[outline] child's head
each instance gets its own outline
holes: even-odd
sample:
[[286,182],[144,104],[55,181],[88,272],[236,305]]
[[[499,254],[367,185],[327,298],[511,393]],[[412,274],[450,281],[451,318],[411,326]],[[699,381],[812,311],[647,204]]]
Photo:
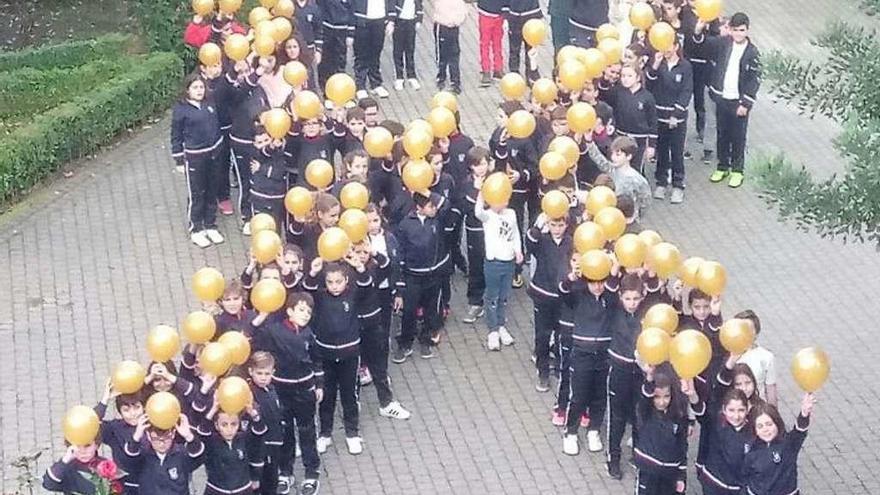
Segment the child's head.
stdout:
[[632,273],[626,273],[621,280],[619,290],[619,297],[624,310],[630,313],[635,313],[644,299],[644,285],[638,274]]
[[219,302],[220,307],[226,314],[237,315],[242,311],[245,295],[245,291],[239,280],[231,280],[225,287],[221,298]]
[[568,218],[566,214],[561,217],[553,219],[549,219],[547,224],[549,232],[552,238],[557,239],[561,239],[565,234],[567,230],[568,226]]
[[752,425],[754,436],[764,442],[770,443],[777,438],[780,434],[785,432],[786,428],[783,420],[776,406],[768,403],[762,403],[755,406],[750,413],[750,421]]
[[181,96],[181,100],[189,100],[199,102],[204,99],[206,91],[206,84],[198,73],[194,73],[187,76],[184,81],[183,92]]
[[321,134],[322,126],[321,121],[317,118],[303,119],[301,125],[301,130],[303,135],[308,138],[313,138],[318,136]]
[[275,368],[275,361],[272,354],[264,351],[256,351],[251,356],[248,362],[248,373],[253,383],[259,387],[266,387],[271,383]]
[[581,96],[580,100],[594,105],[598,102],[599,91],[592,79],[585,82],[585,83],[581,91]]
[[116,408],[124,422],[131,426],[136,426],[139,419],[144,413],[144,397],[143,392],[139,391],[134,393],[118,395],[115,400]]
[[590,293],[597,297],[602,295],[605,290],[605,279],[601,280],[588,280],[587,283],[588,289]]
[[304,255],[301,247],[295,244],[290,243],[285,245],[283,252],[283,257],[284,261],[289,267],[292,272],[296,273],[301,272]]
[[761,325],[760,320],[758,316],[754,311],[750,309],[746,309],[734,315],[734,318],[741,319],[748,321],[752,326],[756,337],[760,334],[761,330]]
[[85,445],[78,445],[74,447],[74,459],[81,464],[88,464],[94,460],[98,452],[99,446],[97,440]]
[[507,118],[515,112],[523,109],[522,104],[518,101],[504,101],[499,104],[498,109],[497,115],[496,122],[499,127],[506,127]]
[[438,207],[432,200],[430,196],[416,191],[413,195],[413,199],[415,204],[417,214],[421,215],[428,218],[432,218],[436,216],[438,211]]
[[637,87],[642,81],[642,70],[640,66],[633,63],[623,65],[621,72],[621,76],[620,81],[622,86],[628,89]]
[[347,268],[339,262],[332,262],[325,265],[324,271],[325,277],[325,285],[328,293],[334,296],[339,296],[346,290],[349,281]]
[[381,213],[378,207],[373,203],[369,203],[364,210],[367,216],[368,224],[368,233],[371,235],[377,235],[382,232],[382,228],[383,226]]
[[401,137],[405,131],[405,127],[400,122],[392,120],[383,120],[379,125],[389,131],[392,135],[395,140]]
[[692,316],[699,321],[704,321],[711,315],[711,296],[699,289],[693,289],[689,295],[689,300]]
[[364,150],[359,149],[348,152],[344,157],[343,161],[345,168],[346,176],[361,182],[366,182],[369,166],[369,156]]
[[443,167],[444,163],[443,156],[442,152],[439,147],[435,143],[431,148],[426,156],[426,160],[431,166],[434,174],[435,180],[439,179],[439,178],[443,171]]
[[594,129],[594,134],[604,134],[609,135],[613,134],[613,107],[602,101],[598,101],[594,106],[596,113],[596,123]]
[[229,441],[234,439],[240,428],[240,419],[238,415],[226,413],[227,412],[219,411],[214,419],[214,425],[217,432],[224,440]]
[[362,135],[365,129],[365,111],[359,107],[351,107],[346,113],[346,123],[349,130],[353,135],[358,136]]
[[755,403],[759,396],[756,385],[756,379],[750,367],[744,363],[738,363],[734,365],[733,372],[733,387],[738,390],[742,391],[748,400]]
[[310,293],[303,292],[294,292],[287,296],[286,307],[286,312],[289,321],[301,328],[307,326],[311,319],[312,311],[314,307],[314,300]]
[[605,186],[613,190],[615,189],[615,185],[613,180],[610,175],[604,173],[600,173],[595,177],[593,184],[594,187],[599,186]]
[[730,19],[728,23],[730,36],[735,43],[742,43],[746,41],[749,35],[750,21],[749,17],[744,12],[736,12]]
[[323,228],[329,228],[337,225],[340,213],[340,202],[332,195],[327,193],[319,192],[316,197],[315,202],[315,209],[317,224]]
[[370,239],[367,237],[360,242],[353,245],[352,248],[353,255],[362,263],[366,265],[370,261],[372,253]]
[[[173,388],[173,383],[166,378],[164,374],[161,375],[153,373],[153,378],[150,384],[155,392],[170,392]],[[154,367],[159,366],[159,367],[163,366],[171,375],[177,375],[177,368],[173,361],[170,360],[164,363],[150,362],[150,371],[152,372]]]
[[170,451],[174,444],[175,433],[175,429],[165,430],[154,427],[152,427],[147,430],[147,436],[153,451],[159,454],[164,454]]
[[725,420],[732,426],[737,428],[745,424],[748,408],[748,399],[742,391],[734,388],[727,391],[724,395],[722,401],[722,414]]
[[466,161],[471,172],[474,177],[486,177],[491,170],[491,165],[489,159],[489,150],[481,146],[474,146],[467,152]]
[[674,21],[679,19],[679,16],[685,0],[663,0],[662,11],[663,9],[663,19],[666,21]]
[[626,136],[619,136],[612,141],[610,148],[611,160],[615,167],[629,166],[638,149],[638,146],[636,142],[632,137]]
[[[605,81],[611,84],[615,84],[619,81],[620,77],[620,72],[622,64],[619,62],[616,63],[608,64],[603,71],[602,78]],[[625,56],[625,51],[623,55]]]
[[271,262],[261,267],[259,274],[259,280],[281,280],[281,270],[277,263]]
[[635,204],[634,200],[632,196],[628,194],[624,194],[617,197],[617,208],[622,212],[628,223],[635,218]]
[[551,113],[551,128],[554,136],[561,136],[568,135],[570,130],[567,119],[567,110],[561,106],[557,106]]
[[622,55],[620,73],[621,84],[625,87],[629,87],[623,84],[624,71],[626,66],[630,66],[632,68],[642,68],[648,59],[648,50],[641,43],[633,43],[625,49]]
[[578,269],[580,260],[580,255],[577,250],[572,249],[569,256],[569,270],[573,271]]
[[367,128],[374,127],[379,124],[379,105],[377,101],[369,96],[358,101],[358,107],[362,109],[364,113],[364,123]]

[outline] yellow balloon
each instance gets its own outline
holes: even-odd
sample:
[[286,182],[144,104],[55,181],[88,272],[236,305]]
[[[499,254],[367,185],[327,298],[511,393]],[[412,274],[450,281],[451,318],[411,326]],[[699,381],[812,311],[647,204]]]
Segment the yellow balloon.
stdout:
[[415,159],[422,159],[428,154],[433,144],[433,135],[421,129],[413,128],[405,131],[403,138],[403,147],[409,157]]
[[246,381],[242,378],[235,376],[223,378],[218,387],[216,393],[217,400],[220,408],[224,413],[232,415],[237,415],[247,407],[253,400],[252,392]]
[[606,186],[594,186],[588,193],[586,204],[586,208],[589,213],[594,216],[602,209],[606,207],[616,207],[617,203],[617,198],[614,190]]
[[259,213],[250,218],[250,227],[252,235],[256,235],[258,232],[265,231],[270,231],[277,232],[277,227],[275,219],[269,213]]
[[251,27],[256,28],[261,22],[273,19],[270,11],[266,7],[259,6],[252,9],[249,14],[248,18],[248,22]]
[[595,126],[597,118],[595,110],[589,103],[583,102],[578,102],[571,105],[566,114],[568,124],[570,129],[576,133],[586,133],[591,131]]
[[218,342],[209,342],[203,347],[198,356],[198,364],[203,371],[212,375],[219,377],[225,374],[232,365],[230,351],[226,346]]
[[286,290],[280,281],[272,279],[265,279],[257,282],[251,292],[250,299],[255,309],[259,312],[271,313],[277,311],[283,307],[286,299]]
[[360,209],[346,209],[340,216],[338,222],[338,227],[342,229],[353,243],[359,243],[367,236],[368,230],[368,219],[366,214]]
[[276,36],[276,25],[273,23],[271,18],[264,20],[260,21],[254,28],[254,37],[265,37],[272,38],[273,42],[277,45]]
[[539,171],[544,178],[550,181],[562,179],[568,171],[569,164],[565,157],[560,153],[553,151],[548,151],[539,159]]
[[603,281],[609,276],[612,266],[612,260],[605,251],[598,249],[593,249],[580,256],[579,265],[582,276],[590,281]]
[[336,261],[344,257],[349,251],[351,245],[351,241],[345,231],[338,227],[333,227],[324,230],[319,237],[318,242],[318,255],[325,261]]
[[323,190],[328,187],[332,183],[334,175],[333,167],[328,161],[321,159],[313,159],[306,167],[305,176],[308,183],[317,189]]
[[652,270],[661,278],[668,278],[678,272],[681,265],[681,255],[677,247],[670,243],[666,242],[660,242],[650,249],[648,257],[648,263]]
[[636,343],[636,347],[640,360],[650,365],[656,366],[668,360],[669,358],[669,349],[671,338],[668,332],[655,327],[647,327],[639,335]]
[[336,73],[329,78],[325,85],[325,94],[336,106],[343,106],[349,101],[354,99],[356,94],[356,84],[352,77],[345,73]]
[[487,177],[484,181],[481,190],[484,200],[489,206],[496,207],[503,207],[508,205],[512,192],[512,185],[508,176],[503,172],[494,172]]
[[662,237],[654,230],[648,229],[641,231],[638,235],[648,247],[649,249],[662,242],[663,242]]
[[220,64],[222,59],[222,53],[220,47],[214,43],[208,42],[199,47],[198,58],[202,65],[209,66],[215,66]]
[[277,0],[276,4],[272,9],[272,13],[276,15],[288,18],[292,18],[295,12],[295,8],[293,0]]
[[342,207],[348,209],[352,208],[363,209],[368,205],[369,199],[369,192],[366,186],[358,182],[350,182],[341,188],[339,197]]
[[606,237],[610,240],[614,240],[618,238],[624,233],[626,226],[626,219],[623,213],[615,207],[605,207],[594,216],[593,221],[603,229]]
[[270,9],[273,8],[277,4],[278,0],[260,0],[260,6],[266,9]]
[[178,352],[180,348],[180,338],[176,329],[166,325],[157,325],[148,332],[146,344],[148,354],[153,361],[159,362],[163,363],[172,359]]
[[711,344],[707,337],[702,333],[696,330],[690,330],[680,332],[672,338],[669,351],[671,363],[676,372],[681,378],[688,379],[694,378],[706,369],[711,359],[712,353]]
[[293,34],[293,27],[289,19],[282,17],[277,17],[271,20],[274,29],[272,34],[274,39],[277,43],[281,43],[287,40]]
[[214,268],[208,267],[204,267],[196,272],[193,276],[192,281],[192,286],[194,294],[202,302],[215,301],[221,297],[225,288],[225,282],[222,274]]
[[615,39],[619,40],[620,36],[619,29],[613,24],[609,23],[605,23],[600,25],[596,32],[595,39],[600,43],[607,39]]
[[151,425],[161,430],[170,430],[176,426],[180,417],[181,411],[181,407],[179,401],[172,393],[166,392],[157,392],[149,397],[145,406],[145,411]]
[[282,242],[278,233],[273,230],[264,230],[251,235],[251,253],[257,261],[262,264],[267,264],[276,260],[282,251]]
[[523,139],[529,137],[534,133],[536,126],[536,122],[534,116],[529,112],[525,110],[517,110],[507,118],[507,130],[511,137]]
[[322,112],[322,105],[319,97],[312,91],[305,90],[297,93],[293,101],[294,110],[297,118],[303,120],[307,120],[319,117]]
[[750,321],[745,319],[732,318],[724,322],[719,332],[719,338],[722,345],[725,349],[733,354],[742,354],[752,347],[755,337],[755,331],[754,327]]
[[727,278],[726,271],[722,265],[713,261],[705,261],[700,266],[697,272],[697,287],[704,292],[712,296],[717,296],[724,292]]
[[285,207],[290,214],[297,218],[301,219],[308,215],[311,211],[313,206],[313,196],[309,190],[301,186],[297,186],[290,189],[285,196]]
[[695,289],[697,286],[697,274],[700,267],[705,260],[699,257],[691,257],[682,262],[679,271],[679,276],[684,284]]
[[224,51],[228,58],[234,61],[238,62],[246,59],[250,50],[250,45],[245,35],[234,33],[228,37],[224,43]]
[[525,95],[528,88],[526,81],[519,73],[514,72],[510,72],[503,76],[499,84],[500,91],[505,100],[510,101],[517,101],[522,99]]
[[626,268],[637,268],[642,266],[648,251],[645,244],[636,234],[628,233],[620,237],[615,243],[614,252],[620,265]]
[[181,325],[182,332],[188,341],[195,344],[203,344],[213,339],[216,332],[216,324],[214,318],[208,313],[204,311],[193,311],[186,316]]
[[800,349],[793,358],[792,369],[792,373],[795,380],[802,389],[807,392],[814,392],[820,389],[826,380],[830,372],[830,361],[827,355],[822,349],[815,347]]
[[242,0],[219,0],[219,9],[221,12],[229,14],[237,12],[241,8]]
[[228,331],[219,336],[218,343],[226,347],[229,353],[231,362],[236,365],[242,365],[249,359],[251,351],[250,343],[248,339],[242,332],[236,331]]
[[652,306],[646,311],[641,323],[643,328],[659,328],[671,335],[675,334],[678,328],[679,322],[678,312],[670,304],[660,303]]
[[418,130],[427,134],[433,139],[433,130],[431,124],[427,120],[423,119],[414,119],[407,125],[405,131],[408,132],[412,130]]
[[254,38],[253,47],[253,51],[262,57],[267,57],[271,56],[275,53],[276,45],[274,38],[270,35],[258,35]]
[[214,0],[192,0],[191,4],[194,12],[198,15],[203,16],[207,16],[213,12],[214,8]]
[[581,90],[588,78],[587,70],[585,66],[580,60],[573,58],[564,61],[559,67],[558,76],[562,86],[571,92],[577,92]]
[[596,48],[589,48],[579,52],[579,58],[582,62],[584,67],[587,79],[591,80],[600,77],[603,73],[608,61],[604,53]]
[[577,163],[580,157],[580,148],[578,144],[575,140],[568,136],[556,136],[549,144],[548,151],[561,154],[565,159],[568,168],[574,167]]
[[64,436],[68,443],[77,446],[83,446],[88,445],[95,441],[99,432],[100,426],[100,420],[93,409],[83,405],[78,405],[69,409],[66,414],[63,423]]
[[427,121],[431,124],[433,135],[439,138],[446,138],[457,129],[457,125],[454,113],[450,110],[444,107],[436,107],[431,110],[428,116]]
[[544,195],[541,201],[542,211],[551,219],[556,219],[564,217],[568,214],[570,204],[568,196],[564,192],[557,190],[551,190]]
[[523,25],[522,32],[523,40],[531,47],[539,46],[544,42],[547,36],[547,27],[542,19],[530,19]]
[[433,96],[432,101],[432,108],[443,107],[448,109],[453,112],[457,112],[458,108],[457,97],[453,93],[446,91],[439,91]]
[[638,29],[642,30],[646,30],[654,23],[655,19],[653,8],[647,2],[638,2],[631,6],[629,14],[629,19],[631,24]]
[[699,19],[705,23],[713,21],[720,16],[722,9],[722,0],[696,0],[694,3],[694,9]]
[[126,360],[117,364],[112,373],[111,380],[113,390],[121,394],[129,394],[137,392],[143,387],[146,374],[144,367],[138,362],[130,360]]
[[676,38],[675,30],[672,26],[665,22],[658,22],[651,26],[648,34],[649,42],[657,51],[664,52],[671,50],[673,48]]
[[290,115],[283,109],[279,108],[273,108],[263,113],[260,120],[262,120],[267,133],[274,139],[282,139],[286,137],[290,129],[292,124]]
[[390,154],[393,146],[393,136],[386,128],[377,126],[369,129],[366,133],[364,139],[364,147],[370,157],[377,158],[384,158]]
[[285,64],[283,71],[283,79],[289,84],[294,87],[299,87],[306,82],[308,75],[308,71],[304,64],[298,61],[292,61]]
[[556,100],[558,93],[558,88],[553,80],[546,78],[540,78],[532,83],[531,93],[533,97],[539,104],[546,105],[552,104]]
[[593,222],[589,221],[580,224],[575,230],[573,237],[573,242],[578,253],[583,254],[591,250],[602,249],[607,241],[604,231],[600,226]]
[[434,180],[434,171],[430,164],[421,158],[420,160],[410,160],[404,166],[401,175],[402,180],[405,186],[412,192],[424,192],[430,187]]
[[617,38],[607,38],[600,41],[597,47],[599,51],[601,51],[605,57],[608,64],[614,64],[620,61],[623,53],[623,45]]
[[571,60],[577,60],[578,47],[571,45],[565,45],[558,50],[556,57],[556,61],[557,65],[561,66],[565,62]]

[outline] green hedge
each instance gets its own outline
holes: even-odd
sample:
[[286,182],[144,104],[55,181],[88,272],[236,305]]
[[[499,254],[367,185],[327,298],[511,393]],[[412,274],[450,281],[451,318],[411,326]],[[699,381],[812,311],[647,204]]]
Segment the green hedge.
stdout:
[[60,163],[83,156],[94,151],[121,131],[164,108],[178,91],[183,71],[182,61],[176,55],[169,53],[157,53],[148,57],[130,71],[83,95],[34,117],[31,122],[18,128],[7,136],[0,138],[0,202],[8,202],[27,190],[54,171]]
[[136,0],[135,9],[141,29],[148,47],[152,51],[161,51],[177,53],[186,63],[187,68],[194,67],[195,56],[194,50],[183,43],[183,33],[193,15],[190,0]]
[[90,40],[74,41],[27,50],[11,52],[0,52],[0,72],[29,67],[35,69],[64,68],[76,67],[98,59],[113,58],[133,48],[133,36],[126,34],[109,34]]

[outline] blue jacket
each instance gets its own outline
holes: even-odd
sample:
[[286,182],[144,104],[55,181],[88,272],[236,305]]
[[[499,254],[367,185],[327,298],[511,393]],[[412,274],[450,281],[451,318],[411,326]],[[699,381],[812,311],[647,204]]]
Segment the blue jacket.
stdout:
[[743,462],[742,479],[747,488],[746,492],[755,495],[789,494],[798,491],[798,476],[797,465],[799,453],[806,438],[810,419],[799,414],[794,428],[788,432],[780,432],[776,439],[769,443],[756,439],[751,444]]
[[253,350],[270,352],[275,358],[276,371],[273,377],[274,381],[285,384],[306,384],[315,379],[320,383],[324,377],[317,351],[314,334],[309,326],[298,328],[288,318],[280,321],[265,324],[257,329],[253,341]]
[[611,335],[608,323],[610,309],[613,305],[612,296],[607,291],[598,297],[589,292],[587,282],[583,279],[579,279],[573,282],[569,280],[567,276],[563,276],[559,284],[558,290],[564,303],[572,309],[573,329],[573,342],[576,347],[592,351],[605,352],[611,341]]
[[[449,201],[432,192],[432,201],[440,202],[436,217],[421,219],[414,210],[401,220],[397,227],[396,235],[399,242],[399,262],[402,274],[418,276],[430,276],[445,267],[450,258],[444,242],[444,219],[450,207]],[[397,286],[406,285],[402,279]]]
[[172,156],[178,163],[182,163],[188,157],[210,153],[217,149],[222,142],[222,138],[217,111],[214,105],[209,102],[203,102],[198,106],[187,101],[180,101],[174,105],[172,112],[171,137],[171,146]]
[[315,303],[312,320],[315,326],[315,338],[318,354],[323,359],[344,359],[358,355],[360,343],[360,327],[359,311],[373,283],[369,269],[362,273],[354,272],[349,275],[349,285],[340,295],[332,295],[323,287],[322,272],[315,277],[308,273],[303,286],[314,294]]
[[573,244],[571,235],[563,235],[558,244],[549,233],[543,233],[536,227],[532,227],[527,231],[526,238],[527,251],[536,259],[535,271],[529,282],[528,292],[534,301],[559,300],[559,287],[560,277],[566,275]]
[[205,446],[197,435],[192,441],[185,444],[173,444],[170,451],[166,453],[164,460],[160,460],[158,456],[148,443],[127,442],[125,446],[127,461],[122,466],[140,486],[140,495],[189,495],[189,482],[192,474],[204,461]]

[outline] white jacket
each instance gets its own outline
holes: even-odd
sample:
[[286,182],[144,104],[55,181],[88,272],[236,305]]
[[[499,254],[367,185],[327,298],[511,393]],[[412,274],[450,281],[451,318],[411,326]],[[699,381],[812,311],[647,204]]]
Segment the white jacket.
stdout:
[[468,15],[469,7],[464,0],[433,0],[432,5],[433,9],[432,16],[435,23],[448,27],[457,27],[462,25],[466,20]]

